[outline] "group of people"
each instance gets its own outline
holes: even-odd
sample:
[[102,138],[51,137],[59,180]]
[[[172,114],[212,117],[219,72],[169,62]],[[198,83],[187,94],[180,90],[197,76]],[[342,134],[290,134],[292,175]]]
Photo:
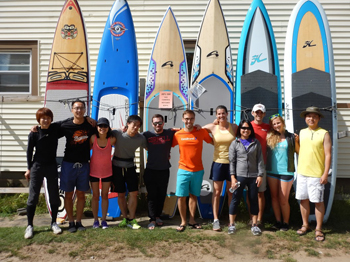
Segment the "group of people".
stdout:
[[[172,147],[179,146],[180,157],[177,175],[176,193],[181,222],[176,230],[181,233],[188,227],[195,229],[203,228],[195,219],[197,199],[200,195],[204,172],[202,161],[203,141],[213,144],[214,152],[210,178],[213,182],[213,193],[212,202],[214,219],[213,230],[221,231],[219,216],[219,201],[224,182],[226,180],[229,209],[229,224],[228,233],[232,234],[236,232],[235,221],[239,203],[245,188],[248,190],[247,197],[252,224],[251,231],[253,235],[261,235],[260,227],[265,204],[264,192],[269,184],[276,221],[274,228],[285,231],[289,229],[290,208],[288,200],[296,169],[294,165],[294,152],[299,154],[296,198],[300,201],[303,226],[296,232],[301,236],[309,232],[308,217],[310,212],[309,201],[315,203],[316,224],[316,241],[323,241],[322,223],[324,212],[323,195],[331,160],[331,140],[328,132],[318,126],[319,119],[323,116],[318,108],[310,107],[301,113],[308,127],[300,131],[300,135],[288,133],[283,119],[279,114],[271,115],[269,124],[262,123],[266,113],[265,105],[257,104],[252,109],[253,121],[242,120],[238,126],[228,122],[228,112],[226,107],[221,105],[216,108],[216,121],[202,127],[195,126],[195,111],[185,110],[182,115],[183,129],[164,129],[164,117],[158,113],[152,117],[153,129],[140,134],[139,130],[142,124],[142,119],[135,115],[128,117],[126,130],[111,130],[108,119],[102,117],[96,122],[85,117],[85,103],[78,100],[72,103],[73,118],[50,124],[53,120],[52,112],[46,108],[39,109],[36,116],[40,126],[32,131],[29,136],[27,153],[28,169],[25,175],[30,181],[30,192],[27,206],[28,224],[24,238],[33,238],[33,219],[43,177],[47,178],[48,189],[52,214],[51,228],[56,235],[62,232],[56,222],[59,201],[58,196],[56,157],[57,139],[65,135],[67,142],[61,170],[60,187],[66,193],[65,202],[69,223],[68,232],[86,229],[81,222],[85,199],[85,193],[89,188],[89,180],[93,192],[92,207],[94,218],[93,228],[100,227],[97,213],[100,193],[99,184],[101,178],[102,218],[102,229],[108,228],[106,217],[108,206],[108,191],[118,192],[118,204],[124,219],[118,225],[135,229],[141,228],[135,219],[138,190],[138,179],[134,161],[136,148],[140,147],[148,150],[147,165],[144,173],[150,222],[148,226],[150,230],[163,225],[161,217],[169,179],[170,153]],[[76,223],[73,216],[73,199],[74,187],[77,196]],[[187,224],[187,196],[190,217]],[[112,145],[115,149],[111,160]],[[33,148],[36,152],[33,158]],[[92,153],[90,160],[90,148]]]

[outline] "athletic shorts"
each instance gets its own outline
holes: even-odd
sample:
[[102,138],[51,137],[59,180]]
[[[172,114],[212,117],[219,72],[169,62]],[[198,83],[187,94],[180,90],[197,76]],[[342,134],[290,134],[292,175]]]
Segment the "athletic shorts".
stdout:
[[294,176],[292,175],[283,175],[277,174],[267,173],[267,177],[268,177],[272,178],[277,179],[283,182],[289,182],[294,180]]
[[211,167],[210,176],[209,178],[214,181],[222,181],[227,180],[231,182],[231,177],[229,168],[229,164],[225,164],[221,163],[213,162]]
[[261,192],[265,192],[267,187],[267,184],[266,171],[263,176],[262,182],[259,188],[258,189],[259,194]]
[[136,167],[124,168],[113,165],[112,166],[113,172],[111,190],[113,192],[121,193],[125,193],[126,189],[130,192],[138,191],[138,176],[136,172]]
[[195,172],[191,172],[186,170],[180,169],[178,169],[177,176],[176,192],[176,196],[181,197],[185,197],[189,196],[189,194],[199,197],[200,195],[202,184],[204,172],[204,170],[199,171]]
[[62,162],[61,166],[60,185],[60,189],[61,189],[66,192],[73,192],[75,188],[80,191],[86,191],[90,189],[89,180],[90,168],[90,164],[88,163],[82,163],[78,162],[74,163],[63,161]]
[[310,202],[315,203],[320,203],[324,201],[324,191],[325,187],[324,185],[320,183],[320,178],[310,177],[305,176],[298,174],[297,175],[296,183],[297,181],[296,195],[296,199],[299,200],[304,200],[309,199]]
[[[108,176],[110,177],[102,178],[101,177],[101,182],[110,182],[112,181],[112,177],[114,176]],[[100,180],[100,178],[96,177],[94,177],[90,176],[90,182],[99,182]]]

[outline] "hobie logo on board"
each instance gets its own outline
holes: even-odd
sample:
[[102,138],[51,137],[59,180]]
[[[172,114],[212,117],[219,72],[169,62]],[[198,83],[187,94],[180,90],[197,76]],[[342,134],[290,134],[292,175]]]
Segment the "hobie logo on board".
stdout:
[[252,57],[251,66],[255,64],[255,63],[259,63],[264,61],[268,59],[267,58],[261,59],[262,53],[259,55],[255,55]]
[[110,30],[111,34],[116,37],[119,37],[123,35],[127,29],[126,29],[124,24],[120,22],[115,22],[111,25]]
[[75,25],[73,24],[70,25],[66,24],[61,30],[61,34],[62,38],[67,40],[71,39],[75,39],[78,33],[78,31]]
[[167,66],[171,68],[173,67],[173,62],[172,61],[168,61],[164,63],[163,63],[161,67],[167,67]]
[[304,48],[308,47],[312,47],[316,46],[316,44],[312,44],[313,40],[311,41],[305,41],[305,43],[303,47]]
[[218,57],[219,55],[218,51],[216,50],[213,51],[207,54],[207,57],[209,57],[213,56]]
[[205,196],[209,195],[212,191],[212,187],[210,183],[208,182],[210,181],[204,180],[203,180],[201,188],[201,192],[200,194],[201,196]]

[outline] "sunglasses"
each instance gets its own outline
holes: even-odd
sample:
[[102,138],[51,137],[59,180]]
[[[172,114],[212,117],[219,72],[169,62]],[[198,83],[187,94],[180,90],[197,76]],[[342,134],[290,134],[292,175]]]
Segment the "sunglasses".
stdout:
[[249,127],[241,127],[241,130],[251,130],[251,128]]
[[98,125],[98,127],[103,128],[108,128],[109,126],[105,124],[100,124],[102,125]]
[[276,117],[280,117],[280,114],[276,113],[278,114],[271,115],[269,118],[270,120]]
[[161,121],[157,122],[154,122],[152,123],[154,126],[161,125],[164,123]]

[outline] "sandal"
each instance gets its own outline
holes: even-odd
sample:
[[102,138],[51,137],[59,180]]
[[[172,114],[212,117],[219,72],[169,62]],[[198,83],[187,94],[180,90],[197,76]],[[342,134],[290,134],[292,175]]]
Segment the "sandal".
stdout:
[[154,230],[155,228],[155,222],[153,221],[148,224],[148,229],[150,230]]
[[315,240],[318,242],[323,242],[325,239],[325,234],[321,231],[323,230],[317,229],[315,231]]
[[198,223],[190,224],[189,222],[188,226],[192,229],[202,229],[201,225]]
[[306,234],[312,230],[306,225],[302,225],[300,229],[297,230],[297,234],[300,236],[302,236]]
[[164,225],[163,221],[159,218],[156,218],[156,225],[160,227]]
[[181,225],[175,230],[178,232],[184,232],[186,228],[186,225]]

